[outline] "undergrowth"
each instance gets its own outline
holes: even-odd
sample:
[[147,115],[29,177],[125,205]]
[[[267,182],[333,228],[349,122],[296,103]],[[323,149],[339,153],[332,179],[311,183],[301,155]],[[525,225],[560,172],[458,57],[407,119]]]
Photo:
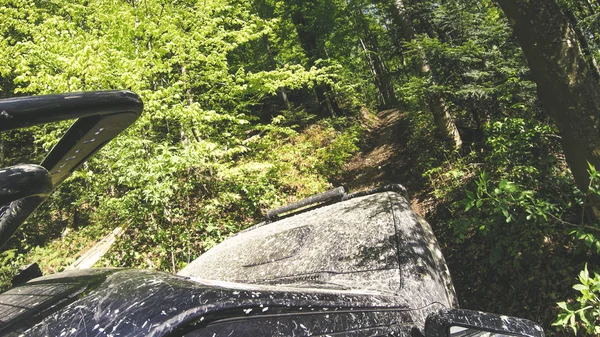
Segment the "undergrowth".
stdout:
[[[150,268],[175,272],[195,258],[231,234],[262,220],[267,210],[331,188],[328,180],[340,171],[349,158],[358,151],[357,144],[363,132],[358,122],[349,116],[322,120],[302,129],[275,123],[257,128],[256,135],[249,138],[244,145],[247,150],[227,157],[225,161],[215,157],[216,162],[190,164],[178,149],[160,149],[154,154],[163,157],[158,161],[180,160],[184,162],[172,162],[172,169],[166,172],[151,163],[112,163],[101,168],[93,161],[59,188],[55,193],[21,229],[12,243],[19,248],[2,253],[0,281],[4,286],[22,265],[37,262],[45,274],[59,272],[74,262],[78,255],[90,247],[117,226],[126,226],[126,231],[96,266],[108,266]],[[103,181],[109,189],[107,196],[99,198],[94,192]],[[143,144],[126,144],[131,151],[144,148]],[[67,198],[72,190],[89,192]]]
[[[587,271],[580,275],[580,284],[574,287],[580,293],[576,300],[560,301],[573,296],[571,287],[573,278],[588,262],[598,261],[598,226],[585,219],[586,199],[596,192],[592,183],[588,194],[582,193],[575,185],[568,170],[553,128],[535,121],[519,118],[503,118],[485,124],[485,143],[471,145],[468,150],[461,153],[447,150],[442,161],[424,172],[425,188],[437,202],[428,215],[442,244],[462,307],[523,317],[542,323],[550,336],[559,333],[552,325],[590,334],[596,333],[598,322],[597,300],[600,290],[594,277],[588,277]],[[430,161],[439,160],[440,156],[436,155]],[[593,167],[590,175],[595,176]]]

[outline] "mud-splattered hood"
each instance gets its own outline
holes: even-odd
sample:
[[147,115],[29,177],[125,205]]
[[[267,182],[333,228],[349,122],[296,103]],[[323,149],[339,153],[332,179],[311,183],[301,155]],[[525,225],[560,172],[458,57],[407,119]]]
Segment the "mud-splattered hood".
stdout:
[[[396,302],[414,308],[428,307],[433,303],[439,303],[446,307],[456,306],[454,292],[444,259],[430,226],[411,209],[408,199],[402,194],[393,190],[359,196],[304,212],[273,222],[261,223],[224,241],[204,254],[180,271],[179,275],[254,284],[263,284],[293,286],[307,288],[326,288],[340,290],[359,290],[376,292],[396,298]],[[424,325],[427,313],[415,318]]]
[[291,320],[297,315],[302,317],[296,327],[298,335],[306,335],[306,331],[328,333],[373,325],[395,326],[396,335],[409,332],[413,327],[411,310],[400,303],[395,303],[393,297],[349,291],[314,290],[266,286],[254,286],[230,283],[215,285],[179,276],[154,271],[111,269],[92,269],[84,271],[68,272],[36,279],[0,295],[0,334],[7,336],[128,336],[203,335],[193,333],[204,330],[216,329],[223,331],[223,321],[234,321],[238,326],[246,320],[251,320],[255,328],[275,317],[280,321]]

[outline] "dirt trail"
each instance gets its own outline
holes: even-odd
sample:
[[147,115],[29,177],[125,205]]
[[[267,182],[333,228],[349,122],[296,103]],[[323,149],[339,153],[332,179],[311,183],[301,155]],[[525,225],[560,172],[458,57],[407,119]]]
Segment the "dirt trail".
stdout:
[[342,173],[334,183],[340,185],[344,184],[352,191],[362,190],[393,183],[400,183],[407,188],[411,197],[411,202],[414,210],[421,215],[425,215],[422,204],[419,200],[422,188],[421,175],[411,167],[413,155],[406,145],[408,140],[409,122],[405,114],[397,109],[384,110],[374,115],[363,108],[362,115],[363,122],[367,132],[366,140],[361,146],[361,152],[356,155],[346,164]]

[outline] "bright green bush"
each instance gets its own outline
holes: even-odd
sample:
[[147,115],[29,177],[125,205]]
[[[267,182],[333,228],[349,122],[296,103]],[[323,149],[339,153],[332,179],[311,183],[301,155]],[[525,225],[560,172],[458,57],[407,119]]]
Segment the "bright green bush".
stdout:
[[[557,326],[563,329],[570,329],[575,333],[586,334],[592,336],[600,334],[600,275],[596,271],[591,278],[587,263],[578,276],[579,283],[574,285],[573,289],[579,292],[575,300],[570,300],[557,303],[561,310],[556,320],[552,325]],[[600,228],[597,224],[587,225],[582,217],[581,223],[577,224],[570,234],[577,238],[582,243],[586,254],[595,257],[600,256]],[[589,199],[600,197],[600,173],[591,164],[588,170],[590,177],[589,187],[585,196],[581,201],[583,207],[587,207],[586,203]]]
[[[268,119],[261,105],[275,100],[282,90],[309,96],[315,85],[328,84],[340,93],[352,94],[356,90],[343,84],[341,66],[334,61],[322,60],[307,68],[300,44],[282,33],[294,33],[289,20],[258,15],[252,3],[245,1],[217,1],[164,3],[157,1],[136,2],[74,1],[55,0],[41,1],[8,1],[0,7],[0,33],[10,38],[1,41],[3,55],[10,55],[0,69],[3,95],[30,94],[129,88],[139,94],[144,102],[144,113],[134,125],[89,161],[59,188],[17,235],[15,246],[37,258],[44,252],[51,260],[45,261],[53,272],[71,262],[62,256],[77,248],[49,244],[61,235],[63,228],[98,228],[80,236],[81,249],[118,225],[127,226],[126,240],[119,240],[103,264],[176,270],[230,234],[260,219],[268,208],[329,188],[327,181],[356,150],[357,134],[351,123],[337,128],[342,122],[331,121],[309,127],[318,121],[314,112],[292,106],[286,111],[274,109]],[[34,154],[40,156],[51,148],[71,122],[34,128],[7,136],[7,149],[30,141],[35,144]],[[271,40],[285,44],[288,48],[273,45],[271,60],[265,59],[265,46]],[[62,250],[55,258],[45,247]],[[355,98],[347,98],[349,116]],[[14,154],[4,165],[23,157]]]
[[576,334],[584,330],[587,335],[594,336],[600,335],[600,274],[596,273],[591,278],[587,265],[580,273],[578,278],[580,283],[574,285],[573,288],[580,293],[573,303],[565,302],[561,302],[557,303],[561,311],[553,325],[565,328],[570,328]]
[[17,249],[11,249],[0,253],[0,292],[7,290],[10,287],[12,278],[18,273],[19,267],[23,265],[24,261],[24,256],[18,253]]

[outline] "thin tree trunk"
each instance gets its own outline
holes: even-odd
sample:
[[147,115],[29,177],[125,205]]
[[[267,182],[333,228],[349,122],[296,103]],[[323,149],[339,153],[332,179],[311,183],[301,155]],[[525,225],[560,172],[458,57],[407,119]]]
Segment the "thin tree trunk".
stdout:
[[[562,144],[565,156],[577,184],[582,191],[587,191],[589,186],[588,163],[600,169],[600,87],[593,70],[585,58],[575,28],[562,12],[554,0],[497,0],[510,22],[527,59],[537,86],[538,97],[560,130],[562,137]],[[592,200],[592,207],[596,217],[600,216],[600,200]]]
[[364,52],[368,65],[373,76],[373,82],[379,93],[380,108],[391,108],[397,101],[390,74],[387,68],[378,55],[379,53],[379,48],[377,38],[372,34],[361,10],[357,10],[356,15],[357,18],[360,22],[363,34],[367,42],[360,38],[359,41]]
[[283,87],[278,89],[278,92],[282,99],[288,111],[292,109],[292,106],[287,95],[287,91]]
[[[373,64],[375,70],[378,75],[377,80],[379,84],[379,89],[384,100],[384,107],[387,108],[392,107],[397,101],[391,77],[385,65],[382,61],[378,54],[378,48],[376,42],[372,41],[370,44],[372,49],[375,53],[375,57],[372,58]],[[370,38],[373,39],[372,35]]]
[[379,75],[374,65],[374,62],[370,54],[370,52],[366,46],[362,38],[360,38],[359,41],[363,50],[367,64],[372,75],[373,81],[378,90],[380,106],[387,107],[388,103],[385,95],[381,87],[380,78],[379,80]]
[[[275,59],[268,36],[269,35],[265,35],[263,38],[264,43],[266,48],[268,58],[270,65],[273,70],[277,67]],[[292,107],[287,95],[287,93],[284,87],[280,87],[277,91],[279,96],[281,97],[287,109],[291,111]]]
[[[462,146],[462,140],[453,117],[452,117],[442,96],[436,93],[430,93],[426,99],[426,102],[434,118],[435,124],[444,137],[452,142],[455,149],[460,149]],[[410,17],[402,0],[394,0],[394,4],[397,12],[396,18],[399,22],[402,28],[405,40],[410,41],[414,39],[415,35],[415,31],[412,25]],[[420,76],[427,77],[431,77],[431,68],[424,54],[420,63],[416,70]],[[433,78],[431,82],[435,85]]]
[[582,51],[588,63],[593,75],[595,76],[596,81],[600,80],[600,74],[597,62],[590,47],[586,38],[583,32],[577,24],[577,20],[575,16],[570,10],[564,13],[577,37]]
[[427,99],[428,104],[432,114],[437,128],[442,131],[445,137],[452,141],[455,149],[460,149],[462,145],[462,140],[459,132],[456,126],[453,118],[450,114],[442,97],[438,94],[432,92]]
[[375,54],[375,61],[376,69],[381,69],[379,70],[382,75],[382,80],[384,84],[384,91],[386,92],[390,106],[397,104],[397,98],[394,87],[393,81],[390,70],[386,64],[382,59],[379,54]]
[[[462,139],[459,132],[453,117],[450,113],[445,101],[441,95],[435,92],[431,92],[427,98],[427,103],[432,114],[436,125],[446,139],[452,141],[454,148],[458,150],[462,147]],[[430,76],[430,67],[426,57],[423,55],[421,68],[422,76]],[[431,83],[435,83],[433,79]]]

